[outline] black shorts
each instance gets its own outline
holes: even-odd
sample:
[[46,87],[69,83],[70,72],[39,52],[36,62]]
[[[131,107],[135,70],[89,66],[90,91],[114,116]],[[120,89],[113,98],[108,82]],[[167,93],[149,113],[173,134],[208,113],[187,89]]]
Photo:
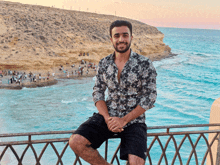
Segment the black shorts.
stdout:
[[[132,124],[125,128],[124,129],[121,133],[117,133],[118,137],[121,138],[120,155],[120,159],[124,160],[128,160],[128,154],[136,155],[136,156],[140,157],[145,160],[146,159],[147,145],[147,128],[146,124],[142,123],[134,123],[136,124]],[[102,143],[108,139],[113,137],[116,133],[109,131],[109,130],[103,116],[97,113],[94,113],[92,117],[91,117],[86,121],[82,124],[79,127],[74,133],[74,134],[78,134],[84,137],[90,141],[91,143],[91,147],[95,149],[99,148],[102,144]]]

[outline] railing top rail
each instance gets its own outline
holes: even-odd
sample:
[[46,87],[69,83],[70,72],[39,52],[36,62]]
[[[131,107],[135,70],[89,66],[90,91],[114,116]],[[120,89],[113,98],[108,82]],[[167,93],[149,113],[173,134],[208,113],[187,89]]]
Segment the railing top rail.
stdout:
[[[24,141],[6,141],[0,142],[0,146],[13,145],[19,145],[33,143],[31,144],[39,143],[56,142],[66,142],[70,139],[68,138],[54,138],[52,139],[45,139],[31,140],[31,139]],[[214,133],[220,133],[220,129],[216,130],[209,130],[193,131],[176,132],[168,132],[170,133],[164,132],[150,133],[146,134],[150,137],[159,136],[179,135],[194,134],[204,134],[209,133],[207,134]],[[115,136],[110,139],[113,139],[119,137],[115,134]]]
[[22,136],[28,136],[32,135],[30,136],[37,135],[44,135],[59,134],[70,134],[74,133],[75,130],[70,130],[68,131],[51,131],[37,132],[20,133],[14,133],[4,134],[0,134],[0,137],[7,137]]
[[[4,134],[0,134],[0,138],[3,137],[7,137],[24,136],[29,136],[40,135],[44,135],[61,134],[70,134],[74,133],[75,130],[71,130],[67,131],[53,131],[37,132],[20,133],[12,133]],[[211,124],[198,124],[182,125],[177,125],[161,126],[152,126],[147,128],[148,130],[159,129],[163,129],[180,128],[197,127],[205,127],[216,126],[220,126],[220,123],[215,123]]]
[[160,129],[175,128],[180,128],[195,127],[203,127],[216,126],[220,126],[220,123],[213,123],[211,124],[197,124],[183,125],[176,125],[162,126],[155,126],[147,127],[148,130],[153,129]]

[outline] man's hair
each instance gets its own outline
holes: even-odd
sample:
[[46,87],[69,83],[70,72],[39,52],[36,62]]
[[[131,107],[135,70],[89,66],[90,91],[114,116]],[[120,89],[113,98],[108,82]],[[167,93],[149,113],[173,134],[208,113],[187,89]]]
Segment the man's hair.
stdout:
[[129,29],[132,37],[132,24],[130,22],[123,20],[117,20],[113,22],[112,23],[110,26],[110,37],[112,37],[112,29],[115,27],[127,26]]

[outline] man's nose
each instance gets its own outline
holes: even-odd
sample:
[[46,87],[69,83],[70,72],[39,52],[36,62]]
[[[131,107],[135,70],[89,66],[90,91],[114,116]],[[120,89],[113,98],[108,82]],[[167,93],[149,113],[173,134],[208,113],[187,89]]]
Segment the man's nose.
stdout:
[[119,38],[119,42],[123,42],[124,41],[124,37],[121,35]]

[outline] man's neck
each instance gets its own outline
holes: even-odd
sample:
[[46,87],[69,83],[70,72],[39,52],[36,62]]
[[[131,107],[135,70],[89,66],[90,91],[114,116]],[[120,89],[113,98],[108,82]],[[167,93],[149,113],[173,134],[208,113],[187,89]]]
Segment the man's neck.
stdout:
[[127,62],[130,56],[131,49],[130,49],[124,53],[120,53],[115,51],[115,61],[122,62]]

